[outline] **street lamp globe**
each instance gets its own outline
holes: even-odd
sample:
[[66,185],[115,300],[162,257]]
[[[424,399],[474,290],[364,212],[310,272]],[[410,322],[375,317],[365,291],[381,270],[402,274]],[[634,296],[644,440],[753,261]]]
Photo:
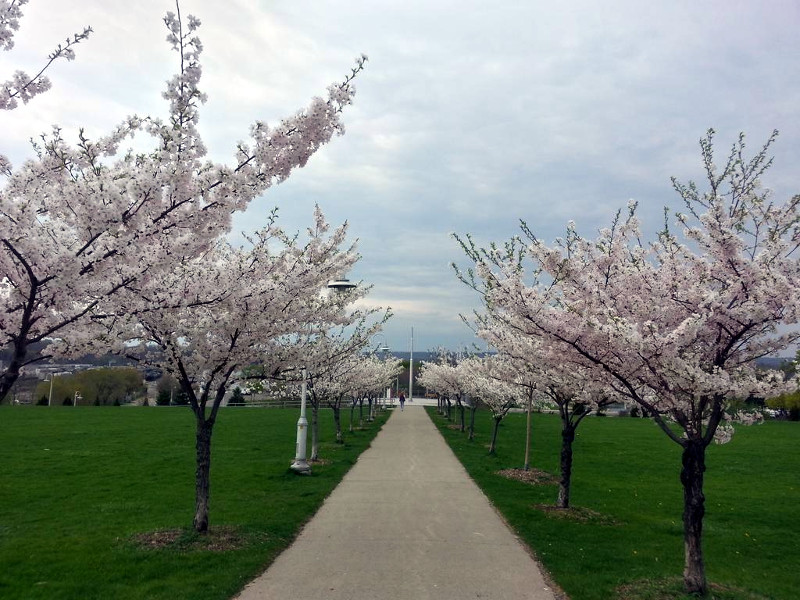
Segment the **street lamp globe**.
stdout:
[[327,287],[336,291],[346,291],[357,287],[357,283],[352,282],[347,279],[340,279],[336,280],[328,281]]

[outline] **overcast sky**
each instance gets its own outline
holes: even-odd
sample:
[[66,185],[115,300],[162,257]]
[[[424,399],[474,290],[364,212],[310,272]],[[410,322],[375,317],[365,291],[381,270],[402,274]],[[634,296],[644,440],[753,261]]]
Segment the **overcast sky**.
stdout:
[[[454,278],[450,262],[465,262],[450,233],[472,233],[480,243],[509,239],[523,218],[540,237],[551,242],[571,218],[587,236],[609,223],[615,211],[632,198],[639,201],[646,230],[657,230],[664,204],[679,208],[669,178],[701,179],[698,139],[714,126],[721,155],[743,130],[754,150],[777,128],[781,133],[773,149],[775,164],[763,181],[780,199],[800,191],[796,169],[800,161],[800,4],[796,0],[710,1],[597,1],[291,0],[183,0],[180,10],[203,21],[198,34],[204,44],[202,89],[209,95],[199,124],[213,160],[231,164],[236,141],[246,138],[249,124],[257,119],[273,122],[290,115],[345,76],[360,53],[369,55],[367,69],[358,76],[356,102],[344,115],[347,133],[329,144],[287,182],[272,189],[234,220],[237,232],[259,228],[271,208],[278,205],[284,227],[297,231],[310,223],[314,203],[319,203],[332,223],[348,220],[363,258],[350,278],[374,285],[371,302],[392,308],[395,316],[375,344],[386,342],[395,351],[408,351],[412,326],[415,351],[472,344],[475,340],[458,316],[479,306],[478,297]],[[77,61],[54,64],[49,73],[54,89],[12,112],[0,112],[0,149],[17,165],[32,154],[27,140],[58,122],[70,140],[81,125],[92,135],[103,134],[129,114],[165,116],[167,106],[159,94],[179,63],[166,42],[162,15],[176,6],[169,0],[30,0],[13,51],[0,53],[0,81],[18,68],[34,72],[58,41],[90,24],[95,32],[76,48]]]

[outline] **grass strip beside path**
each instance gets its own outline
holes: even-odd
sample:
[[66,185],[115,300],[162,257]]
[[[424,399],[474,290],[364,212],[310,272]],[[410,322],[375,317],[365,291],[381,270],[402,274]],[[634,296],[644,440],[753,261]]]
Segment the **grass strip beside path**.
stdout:
[[[432,409],[428,410],[446,440],[473,478],[572,600],[645,599],[682,598],[680,584],[683,567],[682,490],[679,479],[681,452],[650,420],[627,418],[588,418],[577,433],[572,484],[572,514],[543,509],[557,501],[557,484],[527,483],[506,477],[498,472],[523,466],[526,416],[510,413],[502,423],[495,457],[488,454],[491,429],[490,415],[479,411],[473,443]],[[740,427],[730,444],[709,447],[705,491],[704,546],[708,580],[719,587],[712,589],[715,599],[795,599],[800,589],[800,570],[796,569],[800,526],[800,423],[774,421],[751,427]],[[532,467],[557,476],[560,445],[560,421],[556,415],[534,414]]]
[[351,434],[345,433],[345,444],[336,444],[331,411],[321,411],[321,465],[314,465],[312,476],[299,476],[287,469],[294,456],[298,410],[235,408],[222,409],[212,440],[210,520],[212,531],[208,540],[190,533],[194,506],[194,418],[186,407],[1,407],[0,412],[0,569],[0,598],[50,599],[162,599],[223,600],[231,597],[270,563],[294,538],[301,526],[312,516],[381,427],[387,415]]

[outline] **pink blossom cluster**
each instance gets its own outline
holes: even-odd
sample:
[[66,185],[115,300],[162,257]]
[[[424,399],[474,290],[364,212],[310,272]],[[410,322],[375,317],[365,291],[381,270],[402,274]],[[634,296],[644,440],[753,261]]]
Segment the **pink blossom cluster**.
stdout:
[[22,15],[21,8],[29,0],[3,0],[0,3],[0,50],[11,50],[14,45],[13,37],[15,33],[19,28],[19,20]]
[[471,390],[475,387],[474,382],[475,372],[469,368],[469,363],[464,360],[456,360],[445,354],[441,354],[437,362],[425,362],[421,368],[417,379],[418,383],[428,390],[434,392],[459,404],[465,402]]
[[[59,44],[52,53],[48,56],[48,60],[36,75],[32,76],[20,70],[16,71],[10,80],[0,83],[0,110],[12,110],[16,108],[20,99],[25,104],[35,96],[50,89],[51,84],[48,78],[43,74],[52,62],[60,58],[73,61],[75,55],[73,46],[87,38],[92,31],[90,27],[86,27],[83,32],[74,34],[71,38],[67,38],[64,45]],[[19,27],[19,21],[22,16],[21,8],[29,0],[0,0],[0,50],[11,50],[14,45],[14,36]],[[0,162],[6,161],[0,157]]]
[[[546,365],[560,364],[566,372],[584,373],[608,393],[642,405],[677,442],[669,422],[676,422],[689,438],[712,440],[731,400],[782,392],[786,385],[755,370],[754,360],[785,348],[799,338],[796,329],[779,329],[779,325],[798,323],[800,268],[796,253],[800,237],[800,196],[778,205],[759,186],[757,178],[763,171],[768,144],[750,163],[733,157],[722,173],[708,171],[710,191],[701,195],[696,186],[675,184],[688,211],[677,215],[684,241],[666,227],[653,243],[643,243],[634,203],[595,239],[583,238],[570,223],[565,236],[549,247],[524,227],[529,242],[513,241],[517,252],[483,252],[463,242],[475,263],[476,280],[482,281],[489,314],[479,334],[504,353],[532,357]],[[711,152],[711,133],[701,144],[706,155]],[[530,266],[514,258],[521,255]]]
[[[83,327],[85,338],[64,339],[63,344],[79,343],[83,349],[110,350],[136,358],[141,363],[164,369],[182,383],[194,409],[205,415],[207,405],[215,413],[236,371],[252,363],[261,362],[271,365],[270,357],[278,338],[296,335],[311,323],[325,327],[350,324],[353,318],[342,299],[322,294],[329,280],[342,277],[359,260],[355,248],[346,246],[346,225],[332,231],[317,207],[314,227],[309,229],[307,242],[301,244],[296,236],[288,235],[273,223],[255,234],[246,248],[238,248],[221,241],[199,256],[189,255],[174,263],[172,267],[138,279],[101,304],[93,319],[94,327]],[[361,296],[356,291],[348,303]]]
[[[34,145],[36,157],[12,171],[6,162],[6,180],[0,191],[0,266],[3,274],[0,289],[4,310],[0,311],[0,345],[13,348],[15,354],[0,383],[2,397],[28,361],[27,346],[51,337],[66,340],[67,352],[82,352],[81,345],[91,343],[90,317],[126,289],[147,290],[172,281],[172,289],[179,287],[175,275],[184,274],[188,281],[198,282],[196,257],[202,256],[206,262],[233,261],[234,250],[222,250],[218,239],[230,230],[232,212],[245,209],[250,201],[289,176],[292,170],[305,164],[311,155],[341,130],[340,112],[354,97],[353,79],[365,64],[363,56],[342,83],[335,85],[326,100],[314,98],[309,106],[271,128],[261,121],[252,126],[252,143],[239,146],[232,166],[206,160],[207,151],[197,129],[199,106],[206,99],[200,88],[202,44],[195,34],[200,21],[190,16],[184,23],[177,14],[167,13],[168,42],[178,51],[181,69],[168,83],[164,96],[171,106],[168,121],[132,115],[102,138],[91,140],[81,130],[76,144],[67,143],[57,126]],[[120,152],[121,145],[137,134],[153,139],[152,151],[146,153]],[[166,292],[152,294],[149,301],[155,307],[175,304]],[[207,274],[207,280],[234,285],[223,273]],[[3,0],[4,14],[14,16],[19,5]],[[16,23],[10,17],[0,30],[8,32]]]

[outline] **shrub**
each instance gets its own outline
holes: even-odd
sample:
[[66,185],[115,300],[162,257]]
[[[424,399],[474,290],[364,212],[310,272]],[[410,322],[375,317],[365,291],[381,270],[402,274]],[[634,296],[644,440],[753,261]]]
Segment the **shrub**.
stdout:
[[778,410],[782,413],[787,415],[790,420],[795,421],[800,420],[800,391],[796,391],[790,394],[786,394],[773,398],[767,399],[767,406],[773,409]]
[[173,395],[172,404],[175,405],[188,405],[189,401],[188,396],[182,389],[178,388]]
[[170,389],[162,389],[158,391],[156,399],[156,405],[161,406],[165,406],[170,404]]
[[233,390],[232,395],[228,403],[229,406],[245,406],[245,399],[240,388],[237,385]]

